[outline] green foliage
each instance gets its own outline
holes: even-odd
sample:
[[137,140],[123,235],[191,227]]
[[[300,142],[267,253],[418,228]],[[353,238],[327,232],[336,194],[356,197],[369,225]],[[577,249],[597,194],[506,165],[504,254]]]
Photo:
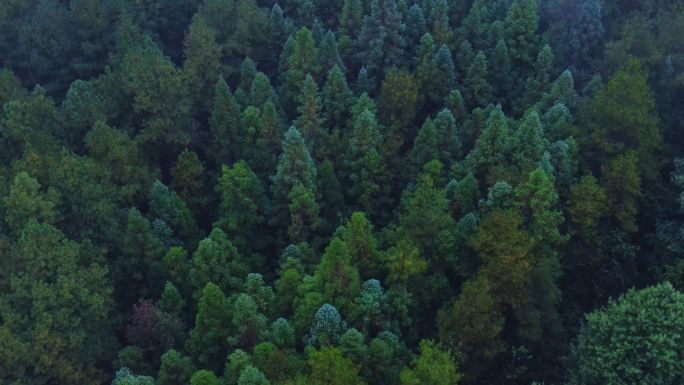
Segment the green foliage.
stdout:
[[638,290],[631,289],[616,301],[610,301],[605,308],[586,315],[586,324],[580,332],[576,349],[576,365],[572,371],[574,383],[591,383],[618,384],[631,382],[669,384],[679,383],[682,379],[682,362],[677,357],[682,356],[681,345],[683,326],[681,321],[684,310],[684,296],[667,283]]
[[42,223],[53,224],[56,222],[58,213],[56,209],[58,197],[55,189],[50,189],[46,192],[40,192],[40,183],[25,172],[20,172],[15,176],[12,184],[9,189],[9,194],[4,198],[5,214],[5,221],[11,230],[17,233],[22,231],[26,224],[32,219]]
[[414,361],[412,369],[407,369],[401,372],[401,385],[432,385],[445,384],[454,385],[458,383],[462,376],[456,369],[456,365],[452,356],[449,351],[444,351],[432,341],[423,339],[420,343],[420,354]]
[[[199,298],[195,326],[190,332],[186,348],[196,363],[216,371],[221,368],[228,349],[228,338],[233,332],[231,319],[232,307],[228,300],[218,286],[210,282],[204,288]],[[193,378],[198,374],[194,373]]]
[[314,351],[309,354],[308,364],[311,368],[311,374],[307,383],[314,385],[361,385],[366,383],[359,377],[357,368],[350,359],[343,356],[339,348],[332,347],[324,347],[319,351]]
[[178,351],[172,349],[161,355],[161,364],[156,383],[159,385],[180,385],[187,384],[195,370],[194,366],[189,357],[184,356]]
[[49,224],[38,223],[35,219],[30,219],[26,225],[3,262],[3,281],[7,280],[9,285],[3,288],[3,304],[0,314],[3,320],[0,330],[0,359],[3,363],[0,375],[4,380],[15,382],[25,380],[38,384],[48,384],[55,381],[79,384],[91,384],[98,379],[104,380],[99,364],[110,359],[114,347],[109,333],[112,302],[112,291],[107,282],[107,269],[101,265],[96,256],[89,254],[87,248],[65,238],[61,232]]

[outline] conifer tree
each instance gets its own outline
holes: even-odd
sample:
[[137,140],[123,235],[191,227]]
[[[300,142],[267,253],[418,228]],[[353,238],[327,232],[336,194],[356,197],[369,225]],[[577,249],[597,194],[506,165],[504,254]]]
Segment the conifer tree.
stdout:
[[183,74],[190,90],[191,96],[198,112],[208,112],[211,108],[211,102],[215,85],[219,78],[221,71],[221,50],[216,40],[216,34],[200,15],[196,15],[193,19],[189,27],[184,42],[184,53]]
[[227,234],[241,253],[249,254],[253,250],[261,250],[265,245],[265,239],[262,235],[263,227],[266,221],[267,200],[261,182],[245,161],[238,161],[231,168],[224,165],[215,190],[220,195],[219,218],[217,223]]
[[209,281],[202,290],[199,298],[198,307],[194,328],[190,332],[186,347],[189,353],[198,364],[218,372],[222,368],[228,349],[228,337],[232,336],[231,319],[232,309],[229,301],[219,287]]
[[508,103],[511,95],[513,83],[513,79],[511,76],[511,63],[507,47],[503,39],[500,39],[496,45],[491,55],[489,77],[490,83],[492,84],[493,92],[499,102]]
[[314,194],[313,190],[305,188],[302,184],[298,183],[293,187],[288,196],[289,202],[290,223],[288,229],[289,240],[294,243],[309,241],[313,233],[319,227],[319,207]]
[[242,276],[247,268],[242,263],[241,258],[237,250],[221,229],[215,227],[208,237],[198,243],[197,249],[193,254],[189,271],[188,276],[189,281],[194,290],[193,298],[199,298],[204,287],[210,282],[218,286],[222,290],[228,291],[241,287]]
[[384,158],[380,148],[383,138],[379,130],[378,124],[373,113],[366,109],[353,118],[353,130],[349,148],[349,162],[350,178],[353,184],[349,190],[350,194],[356,199],[357,204],[373,217],[380,214],[379,208],[384,205],[386,197],[386,179],[387,171]]
[[213,106],[210,119],[211,145],[213,157],[216,164],[221,164],[226,163],[235,157],[234,149],[234,145],[239,128],[240,107],[236,102],[234,97],[229,87],[222,77],[216,82]]
[[315,277],[318,283],[322,295],[325,301],[342,310],[344,313],[351,310],[354,298],[360,293],[361,285],[357,267],[352,264],[352,257],[347,243],[338,238],[333,238],[327,247],[322,257],[321,262],[316,268]]
[[405,43],[403,36],[404,25],[398,12],[395,0],[371,0],[370,7],[370,14],[364,17],[357,44],[358,53],[360,62],[366,66],[371,84],[377,84],[385,71],[395,66],[400,66],[403,62]]
[[13,245],[3,257],[3,306],[0,312],[3,322],[0,332],[0,359],[3,363],[0,373],[5,381],[29,381],[36,384],[49,384],[54,382],[84,384],[106,380],[97,363],[109,360],[115,347],[108,330],[111,326],[112,289],[108,284],[107,270],[87,248],[65,238],[62,233],[51,225],[38,222],[34,219],[30,219]]
[[436,74],[436,82],[437,88],[434,92],[434,101],[440,104],[451,90],[456,87],[456,74],[454,65],[450,50],[448,49],[447,45],[442,44],[435,56],[434,60],[437,73]]
[[449,110],[444,109],[435,116],[434,123],[436,132],[437,144],[436,148],[439,152],[438,160],[443,163],[446,167],[450,167],[452,163],[461,157],[461,145],[459,138],[458,131],[454,117]]
[[539,13],[537,0],[515,0],[511,5],[506,15],[505,22],[505,29],[506,43],[508,47],[510,55],[517,73],[521,73],[517,66],[531,66],[538,51],[538,44],[539,36],[537,35],[539,20]]
[[315,191],[316,182],[316,168],[301,134],[295,127],[291,127],[285,134],[282,146],[282,152],[280,156],[276,173],[273,178],[273,192],[279,197],[285,197],[296,184],[300,184],[305,188],[309,190]]
[[[342,135],[342,131],[350,117],[350,109],[353,102],[353,96],[343,72],[339,67],[335,66],[329,71],[322,93],[323,117],[328,125],[331,129],[331,139],[329,145],[333,146],[332,140],[341,140]],[[334,155],[339,154],[339,152],[333,152],[329,155]]]
[[446,0],[436,0],[432,8],[430,17],[431,27],[431,31],[437,44],[442,45],[447,45],[451,43],[451,32],[449,22],[448,4]]
[[311,76],[307,75],[301,88],[298,111],[299,115],[294,124],[301,133],[307,145],[316,155],[322,144],[327,142],[328,134],[324,129],[325,123],[321,115],[321,101],[318,92],[318,87]]
[[346,72],[346,67],[342,61],[338,50],[338,46],[335,34],[329,30],[324,36],[320,44],[319,51],[319,56],[320,74],[328,74],[333,68],[335,66],[339,67],[344,72]]
[[291,127],[285,134],[282,146],[282,152],[279,159],[276,173],[272,179],[272,188],[271,190],[274,195],[273,210],[273,214],[271,218],[271,224],[282,226],[283,229],[287,228],[289,207],[291,203],[290,194],[294,187],[300,185],[300,190],[315,193],[316,189],[316,181],[317,171],[313,160],[310,155],[303,137],[295,127]]
[[488,183],[492,184],[505,174],[505,170],[510,152],[510,135],[505,116],[499,106],[492,111],[487,121],[486,127],[477,140],[473,149],[466,158],[466,166],[476,175],[486,177]]
[[571,28],[569,45],[572,53],[572,58],[575,68],[582,73],[588,73],[593,67],[603,47],[605,36],[605,30],[602,22],[601,7],[601,2],[597,0],[583,0],[581,4],[581,9],[579,17],[575,23]]
[[423,124],[418,133],[414,141],[410,156],[412,166],[414,175],[417,175],[422,168],[424,164],[434,159],[439,159],[439,153],[437,148],[438,144],[437,133],[434,122],[428,117]]
[[418,4],[415,4],[410,7],[406,21],[406,43],[408,52],[414,52],[418,47],[421,37],[427,32],[426,21],[422,9]]
[[297,105],[302,92],[302,87],[307,75],[317,78],[320,71],[319,61],[319,52],[315,44],[311,31],[307,27],[302,27],[297,33],[292,48],[292,52],[287,59],[287,67],[281,93],[283,99],[285,111],[292,111]]
[[466,97],[470,105],[474,107],[484,107],[490,102],[491,92],[491,87],[488,82],[488,70],[487,61],[484,53],[481,50],[474,58],[468,71],[467,79],[465,79],[466,91]]
[[516,131],[513,136],[513,146],[514,160],[522,175],[525,175],[535,168],[541,160],[547,148],[545,141],[539,116],[536,111],[532,111],[525,117]]

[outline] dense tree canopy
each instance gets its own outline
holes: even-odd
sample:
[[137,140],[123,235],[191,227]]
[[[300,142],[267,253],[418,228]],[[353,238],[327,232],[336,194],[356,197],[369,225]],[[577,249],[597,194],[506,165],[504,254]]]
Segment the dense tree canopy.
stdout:
[[684,5],[682,1],[525,0],[1,0],[0,5],[0,383],[11,385],[96,384],[139,385],[356,385],[681,384],[683,369],[684,211]]

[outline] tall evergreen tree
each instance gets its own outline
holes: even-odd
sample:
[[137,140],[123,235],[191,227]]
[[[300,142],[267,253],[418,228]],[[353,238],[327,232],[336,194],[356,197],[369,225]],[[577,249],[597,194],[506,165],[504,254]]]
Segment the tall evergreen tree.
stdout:
[[307,75],[301,88],[301,92],[298,109],[299,117],[293,122],[301,133],[308,147],[318,156],[322,144],[327,142],[328,133],[325,129],[325,123],[321,115],[321,101],[318,92],[318,87],[311,76]]
[[484,53],[481,50],[474,58],[472,63],[468,71],[468,75],[465,80],[466,86],[466,98],[472,107],[484,107],[490,102],[491,92],[491,87],[488,82],[488,71],[487,60]]
[[321,74],[328,74],[333,68],[335,66],[339,67],[344,72],[346,72],[346,68],[340,57],[337,41],[334,33],[329,30],[324,36],[319,48],[319,61]]
[[229,87],[223,78],[219,78],[215,86],[213,106],[211,114],[210,123],[212,150],[214,161],[218,164],[225,163],[231,159],[236,155],[232,151],[239,127],[240,106],[236,102],[232,93]]
[[398,12],[395,0],[371,0],[370,7],[370,14],[364,17],[357,44],[358,53],[360,64],[365,65],[368,71],[368,76],[373,85],[381,79],[383,72],[395,66],[400,66],[403,62],[405,43],[403,36],[404,25]]

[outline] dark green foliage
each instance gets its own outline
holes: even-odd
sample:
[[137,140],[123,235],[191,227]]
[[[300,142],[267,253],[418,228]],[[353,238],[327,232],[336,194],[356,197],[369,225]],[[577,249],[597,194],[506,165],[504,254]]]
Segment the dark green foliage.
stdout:
[[581,0],[2,0],[0,8],[0,384],[357,385],[682,384],[678,307],[684,282],[683,144],[684,98],[684,16],[682,1]]
[[365,16],[359,35],[357,48],[358,50],[359,64],[364,65],[368,71],[368,77],[373,85],[382,79],[383,72],[395,66],[400,66],[403,61],[405,42],[403,35],[404,25],[401,20],[401,16],[398,12],[395,0],[370,0],[370,14]]

